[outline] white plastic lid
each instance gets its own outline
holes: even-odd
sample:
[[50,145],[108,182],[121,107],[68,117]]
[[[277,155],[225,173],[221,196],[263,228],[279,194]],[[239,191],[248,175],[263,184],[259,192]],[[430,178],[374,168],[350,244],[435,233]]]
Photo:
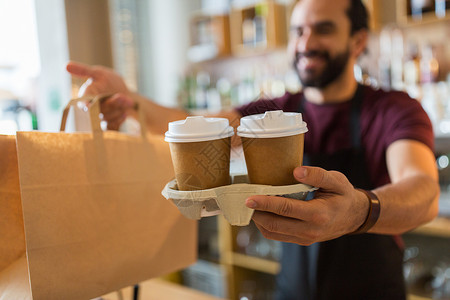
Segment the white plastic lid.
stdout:
[[175,121],[169,123],[168,130],[165,134],[165,141],[170,142],[177,142],[181,143],[188,142],[198,142],[219,139],[226,138],[234,135],[234,131],[233,127],[229,126],[229,121],[225,118],[206,118],[202,116],[191,116],[193,117],[188,117],[184,120]]
[[241,118],[240,125],[237,130],[237,134],[242,137],[253,138],[272,138],[290,136],[308,132],[307,125],[303,120],[301,113],[285,112],[281,110],[275,111],[268,111],[263,114],[252,115]]

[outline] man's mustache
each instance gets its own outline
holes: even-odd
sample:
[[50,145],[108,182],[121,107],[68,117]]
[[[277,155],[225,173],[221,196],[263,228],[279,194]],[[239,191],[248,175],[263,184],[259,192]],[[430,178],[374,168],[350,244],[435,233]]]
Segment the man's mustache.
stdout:
[[330,56],[328,52],[324,51],[312,50],[311,51],[301,52],[296,52],[295,55],[295,63],[299,63],[297,62],[303,57],[310,58],[317,57],[329,60]]

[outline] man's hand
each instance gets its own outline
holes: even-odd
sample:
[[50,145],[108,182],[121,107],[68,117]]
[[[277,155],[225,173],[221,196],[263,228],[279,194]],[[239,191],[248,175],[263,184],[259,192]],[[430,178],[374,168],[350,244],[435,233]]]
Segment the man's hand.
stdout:
[[112,69],[101,66],[92,66],[76,62],[69,62],[66,67],[68,72],[74,76],[86,79],[86,81],[80,89],[80,96],[106,94],[115,94],[101,103],[101,111],[103,115],[103,119],[107,122],[108,129],[113,130],[118,130],[120,126],[127,116],[133,114],[132,110],[134,106],[134,101],[122,77]]
[[364,222],[368,212],[369,204],[365,195],[361,192],[356,190],[342,173],[335,171],[328,171],[315,167],[299,167],[294,170],[294,176],[300,182],[320,188],[315,194],[315,198],[309,201],[304,201],[274,196],[251,196],[245,201],[248,207],[255,209],[252,219],[265,237],[270,239],[307,245],[336,238],[354,231]]

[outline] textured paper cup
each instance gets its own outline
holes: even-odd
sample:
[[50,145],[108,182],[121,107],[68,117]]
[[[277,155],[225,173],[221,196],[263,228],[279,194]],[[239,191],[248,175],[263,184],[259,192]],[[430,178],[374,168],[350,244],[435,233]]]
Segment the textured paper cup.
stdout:
[[293,170],[297,167],[302,165],[304,145],[304,134],[307,130],[306,123],[303,121],[300,113],[285,113],[281,111],[271,111],[264,114],[249,116],[241,119],[241,125],[238,129],[238,134],[241,138],[243,146],[245,159],[250,183],[257,184],[274,185],[274,186],[295,184],[298,183],[293,176]]
[[293,176],[293,170],[297,167],[302,165],[304,141],[304,134],[301,134],[292,136],[276,138],[249,138],[241,137],[243,145],[249,180],[252,184],[257,184],[274,185],[274,186],[295,184],[298,183]]
[[230,142],[231,138],[226,138],[209,141],[186,143],[170,143],[170,149],[177,182],[179,190],[199,190],[212,188],[230,184],[230,177],[229,173],[230,163]]
[[199,116],[194,117],[189,117],[185,120],[173,122],[169,123],[169,130],[166,134],[165,140],[169,142],[173,165],[177,181],[178,189],[186,191],[207,189],[230,184],[230,173],[229,175],[230,163],[231,137],[234,133],[233,129],[229,124],[227,119],[219,118],[206,118]]

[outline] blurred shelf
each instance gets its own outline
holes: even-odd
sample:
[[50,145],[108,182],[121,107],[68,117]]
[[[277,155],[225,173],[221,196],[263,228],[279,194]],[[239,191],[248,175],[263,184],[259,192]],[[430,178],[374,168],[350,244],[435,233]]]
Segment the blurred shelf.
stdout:
[[195,63],[198,62],[207,61],[222,58],[231,55],[230,32],[229,15],[209,15],[201,13],[197,13],[191,17],[190,26],[190,36],[191,46],[188,51],[188,57],[190,61]]
[[429,223],[419,227],[418,228],[413,230],[412,233],[414,233],[433,236],[446,238],[450,238],[450,218],[440,217],[438,217]]
[[450,152],[450,134],[436,133],[435,134],[435,153],[440,154]]
[[[157,278],[138,283],[140,287],[139,292],[139,299],[154,299],[165,300],[172,299],[195,300],[225,300],[224,298],[216,297],[206,293],[164,280],[165,279]],[[127,287],[118,291],[104,295],[100,298],[95,299],[112,300],[128,300],[135,299],[133,296],[133,287]]]
[[413,17],[411,14],[411,6],[409,0],[363,0],[371,16],[370,21],[370,27],[372,31],[380,31],[384,26],[389,25],[396,24],[401,27],[406,28],[413,28],[419,26],[431,24],[436,24],[450,21],[450,10],[448,7],[445,15],[441,17],[436,15],[434,10],[422,13],[421,17]]
[[280,265],[278,262],[265,259],[234,252],[232,252],[226,257],[229,259],[229,263],[233,265],[252,270],[274,275],[278,274],[280,269]]
[[395,10],[396,8],[396,20],[399,25],[406,27],[419,26],[429,24],[450,21],[450,10],[447,8],[445,16],[439,17],[436,15],[435,10],[422,13],[421,17],[413,17],[411,14],[411,7],[409,1],[405,0],[397,0]]
[[419,296],[417,295],[412,294],[408,294],[407,296],[407,300],[430,300],[433,298]]
[[[273,1],[263,1],[260,3],[244,7],[231,9],[230,18],[230,26],[231,48],[234,56],[244,56],[253,55],[278,48],[287,46],[287,19],[288,9],[285,5],[279,4]],[[253,21],[253,25],[249,27],[249,22]],[[259,21],[258,25],[255,20]]]
[[443,22],[450,21],[450,10],[447,15],[443,17],[438,17],[432,12],[424,13],[420,19],[414,18],[410,16],[403,18],[401,24],[405,26],[419,26],[429,24],[438,23]]

